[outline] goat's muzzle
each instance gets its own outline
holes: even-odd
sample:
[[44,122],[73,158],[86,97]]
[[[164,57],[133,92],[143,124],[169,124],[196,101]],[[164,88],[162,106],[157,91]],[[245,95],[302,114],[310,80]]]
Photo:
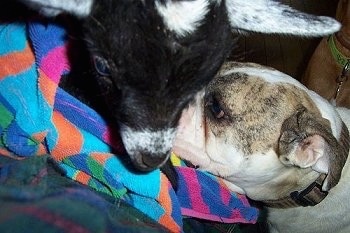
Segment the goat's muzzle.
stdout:
[[133,163],[136,168],[141,171],[151,171],[158,168],[162,167],[170,157],[170,152],[169,152],[165,154],[154,154],[146,152],[135,152],[137,153],[134,157]]
[[176,128],[167,128],[159,130],[152,130],[148,129],[140,130],[136,130],[123,124],[120,128],[121,137],[125,148],[131,160],[137,169],[143,171],[150,171],[159,168],[168,160],[172,146],[176,133]]

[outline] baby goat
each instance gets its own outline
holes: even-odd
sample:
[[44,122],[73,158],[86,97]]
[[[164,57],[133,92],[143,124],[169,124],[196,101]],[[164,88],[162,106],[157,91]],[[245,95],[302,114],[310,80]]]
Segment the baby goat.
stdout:
[[251,31],[267,33],[278,33],[307,36],[322,36],[337,31],[340,27],[338,22],[330,18],[313,16],[299,12],[274,1],[262,0],[147,0],[21,0],[21,2],[47,16],[54,16],[64,13],[79,17],[86,41],[89,41],[90,52],[101,76],[97,80],[101,87],[101,92],[106,96],[112,117],[119,125],[121,138],[130,157],[136,167],[145,171],[162,166],[169,156],[180,115],[198,91],[202,89],[214,76],[230,52],[234,43],[233,31]]

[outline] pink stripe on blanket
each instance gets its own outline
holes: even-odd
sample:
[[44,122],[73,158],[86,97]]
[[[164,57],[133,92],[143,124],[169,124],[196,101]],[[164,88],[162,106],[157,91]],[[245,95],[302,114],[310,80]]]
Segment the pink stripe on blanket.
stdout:
[[50,51],[42,60],[40,65],[40,69],[53,81],[58,84],[60,80],[61,76],[64,71],[66,71],[70,70],[70,67],[67,56],[67,49],[65,45],[61,46],[59,46],[51,50]]
[[[229,189],[226,184],[221,180],[223,179],[218,179],[218,181],[220,184],[220,196],[223,203],[223,204],[228,205],[232,197],[232,195]],[[242,194],[236,193],[237,198],[241,201],[244,206],[249,207],[250,205],[250,204],[246,196]]]
[[227,223],[256,223],[256,219],[248,220],[243,217],[238,210],[233,213],[232,217],[228,218],[221,217],[217,215],[211,214],[206,214],[202,212],[195,211],[195,210],[182,207],[181,208],[181,212],[183,216],[189,216],[201,219],[203,219],[216,222]]
[[107,127],[102,136],[102,140],[106,143],[114,148],[116,153],[120,155],[124,155],[126,152],[123,144],[119,135],[111,133],[114,132],[113,129]]
[[245,218],[242,213],[242,211],[247,210],[245,209],[235,209],[233,212],[232,216],[229,218],[228,219],[230,222],[230,219],[235,219],[240,222],[243,223],[248,223],[253,224],[257,223],[257,219],[258,215],[252,216],[250,217],[252,218]]
[[225,183],[220,179],[218,179],[218,181],[220,184],[220,194],[222,202],[226,205],[228,205],[231,199],[232,195],[228,189],[226,187]]
[[[190,190],[188,190],[189,197],[191,204],[193,210],[197,210],[203,213],[210,213],[210,209],[209,208],[203,200],[203,196],[201,194],[202,189],[198,181],[197,174],[195,170],[193,169],[185,169],[182,171],[184,178],[185,176],[185,180],[187,187],[190,187]],[[196,181],[198,182],[195,182],[191,181],[187,179],[192,179]]]

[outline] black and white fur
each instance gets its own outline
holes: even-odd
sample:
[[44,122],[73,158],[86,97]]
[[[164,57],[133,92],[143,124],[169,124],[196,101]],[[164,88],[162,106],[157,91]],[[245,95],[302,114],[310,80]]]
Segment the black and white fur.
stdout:
[[85,38],[91,48],[90,52],[95,61],[102,70],[101,75],[97,80],[106,99],[113,120],[118,123],[122,140],[132,161],[139,169],[147,171],[162,166],[169,156],[182,110],[187,106],[197,92],[203,88],[214,76],[230,52],[234,43],[233,31],[251,31],[269,33],[280,33],[307,36],[320,36],[333,33],[340,28],[339,23],[330,18],[313,16],[296,11],[275,1],[259,0],[254,1],[240,0],[132,0],[21,0],[21,2],[47,16],[53,17],[63,13],[69,14],[79,18]]

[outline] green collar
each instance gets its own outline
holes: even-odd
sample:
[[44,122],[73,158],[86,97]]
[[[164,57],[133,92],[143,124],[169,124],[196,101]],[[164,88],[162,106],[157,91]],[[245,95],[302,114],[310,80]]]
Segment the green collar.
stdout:
[[334,34],[330,36],[329,36],[328,40],[327,38],[328,45],[334,58],[337,62],[337,63],[343,67],[349,62],[350,62],[350,58],[343,55],[336,47],[334,40]]

